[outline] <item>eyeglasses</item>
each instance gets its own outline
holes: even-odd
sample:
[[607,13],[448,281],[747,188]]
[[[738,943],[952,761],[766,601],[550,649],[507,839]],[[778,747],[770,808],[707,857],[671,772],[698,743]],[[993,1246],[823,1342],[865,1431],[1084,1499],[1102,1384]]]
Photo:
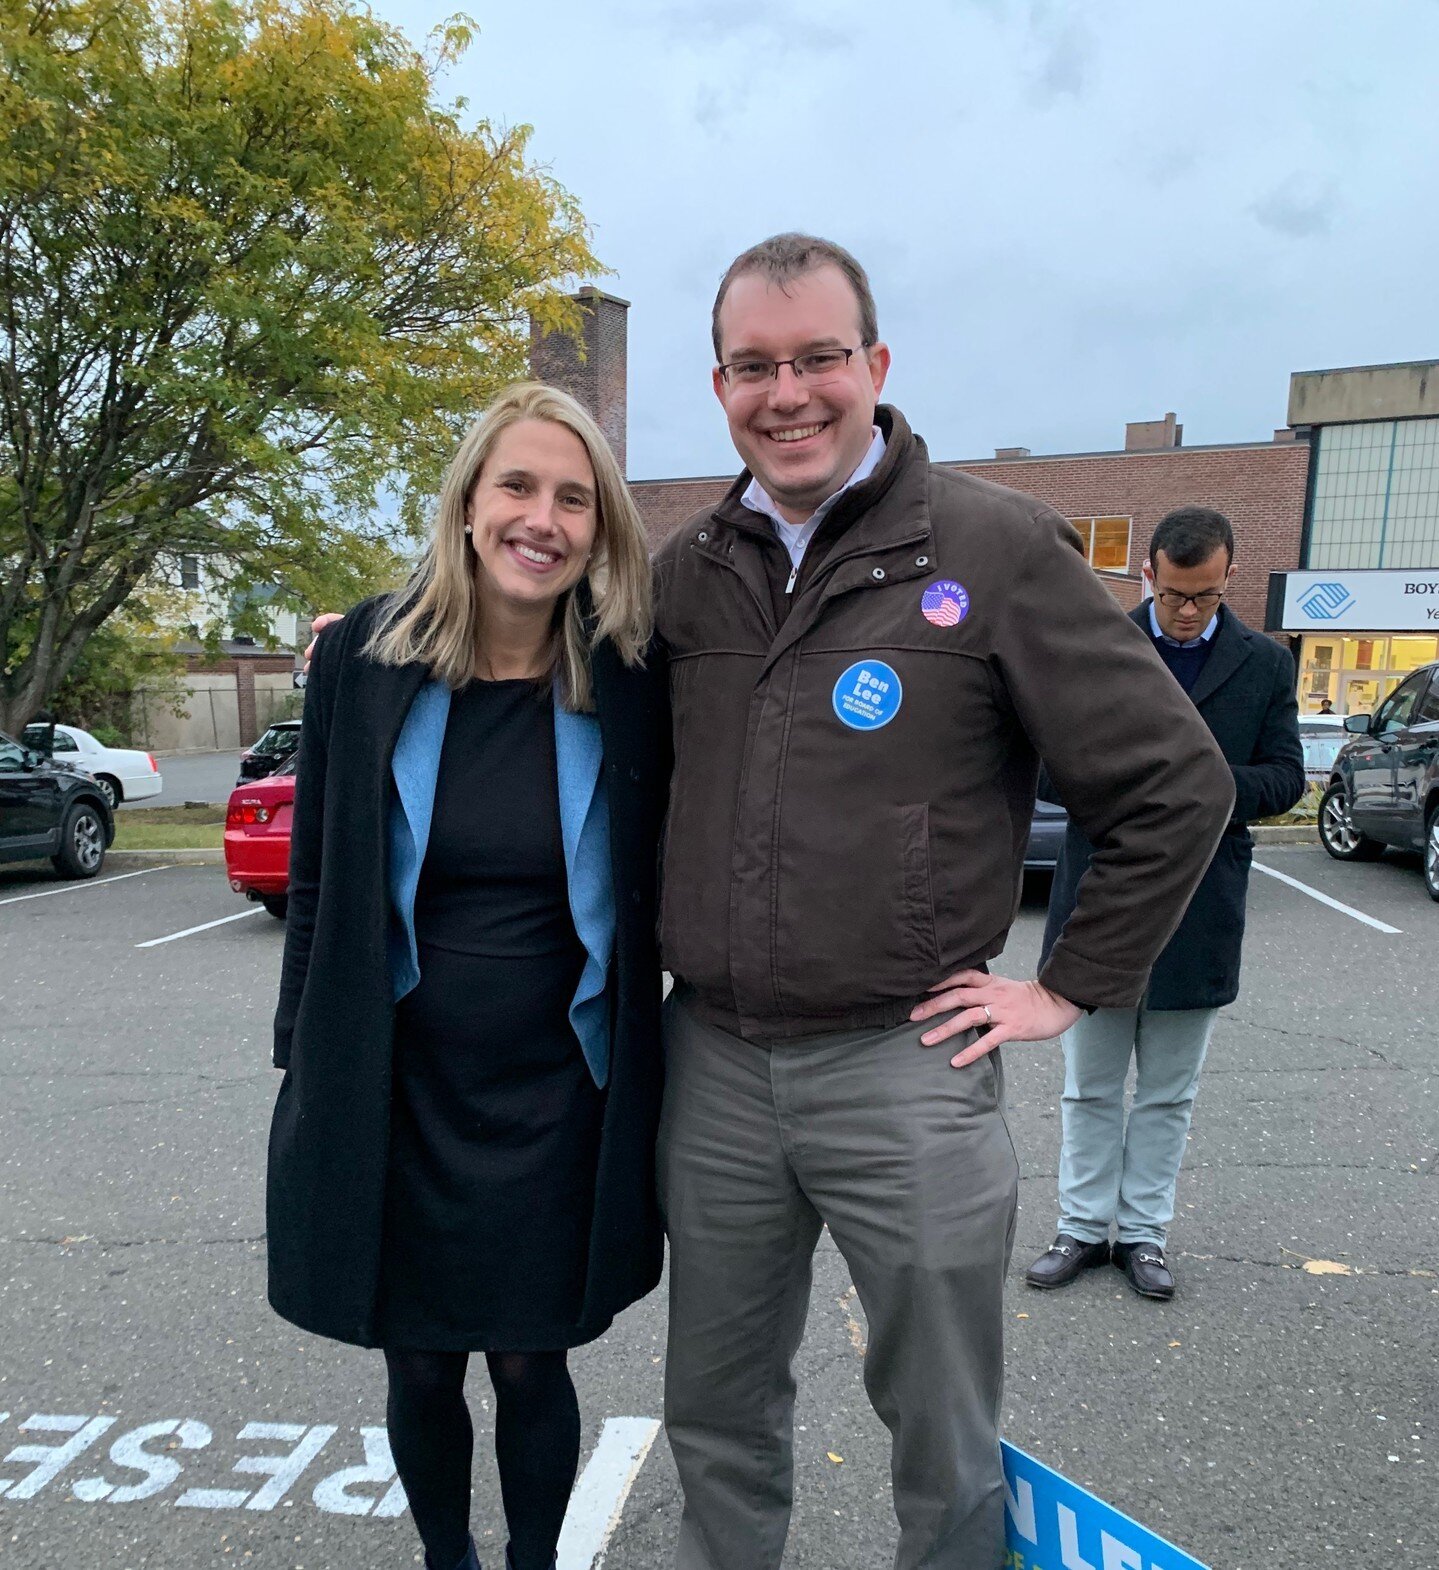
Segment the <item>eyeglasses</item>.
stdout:
[[1178,610],[1192,602],[1198,611],[1213,610],[1224,597],[1225,591],[1219,590],[1203,591],[1197,594],[1188,595],[1176,590],[1156,590],[1156,598],[1167,608]]
[[777,378],[780,366],[791,366],[796,377],[815,385],[834,380],[844,372],[857,349],[829,348],[810,352],[790,359],[777,360],[758,358],[748,358],[721,364],[718,369],[728,384],[749,387],[761,386]]

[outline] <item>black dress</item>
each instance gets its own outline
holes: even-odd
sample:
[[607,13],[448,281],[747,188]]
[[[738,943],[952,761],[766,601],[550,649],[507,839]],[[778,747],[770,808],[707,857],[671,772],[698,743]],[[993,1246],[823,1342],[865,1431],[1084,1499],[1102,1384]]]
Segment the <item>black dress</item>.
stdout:
[[567,1016],[586,956],[571,919],[559,816],[552,701],[528,681],[473,682],[454,696],[442,750],[430,834],[414,909],[421,981],[397,1006],[379,1310],[380,1345],[421,1350],[552,1350],[578,1345],[601,1334],[610,1322],[580,1323],[604,1103]]

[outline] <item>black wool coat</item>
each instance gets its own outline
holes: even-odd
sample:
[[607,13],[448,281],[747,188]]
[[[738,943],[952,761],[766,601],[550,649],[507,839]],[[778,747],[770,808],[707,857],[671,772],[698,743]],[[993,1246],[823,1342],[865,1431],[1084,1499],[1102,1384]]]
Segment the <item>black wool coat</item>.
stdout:
[[[1304,794],[1305,780],[1303,754],[1298,732],[1295,664],[1288,650],[1244,625],[1227,607],[1222,607],[1212,650],[1190,696],[1231,766],[1237,792],[1233,818],[1176,931],[1154,965],[1143,1003],[1152,1010],[1217,1009],[1238,996],[1247,889],[1254,845],[1247,824],[1285,811]],[[1053,878],[1043,949],[1046,958],[1075,905],[1078,885],[1088,866],[1094,848],[1072,821]],[[1148,600],[1130,617],[1150,636]],[[1134,723],[1144,724],[1144,714],[1136,713]]]
[[[394,1011],[386,952],[389,906],[386,855],[392,753],[408,708],[428,674],[423,666],[382,667],[360,653],[379,604],[371,600],[322,635],[312,662],[298,755],[286,940],[274,1034],[274,1063],[283,1070],[269,1141],[267,1204],[270,1303],[280,1315],[304,1329],[351,1344],[374,1346],[389,1132]],[[661,976],[655,939],[658,838],[667,796],[671,757],[666,668],[658,652],[640,669],[626,667],[610,644],[602,642],[593,652],[592,669],[609,807],[617,934],[609,985],[612,1025],[611,1062],[600,1148],[583,1315],[589,1321],[617,1313],[657,1285],[662,1265],[662,1235],[655,1194],[654,1153],[663,1075],[659,1019]]]

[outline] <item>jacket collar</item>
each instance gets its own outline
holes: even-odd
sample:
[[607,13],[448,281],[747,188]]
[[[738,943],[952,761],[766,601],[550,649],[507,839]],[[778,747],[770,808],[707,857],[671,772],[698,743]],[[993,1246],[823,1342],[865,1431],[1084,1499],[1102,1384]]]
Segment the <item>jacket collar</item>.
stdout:
[[[1226,605],[1220,605],[1219,624],[1213,636],[1208,657],[1190,694],[1191,701],[1197,706],[1207,699],[1241,667],[1253,652],[1256,635],[1242,623]],[[1147,599],[1130,614],[1132,620],[1149,636],[1149,600]]]
[[[845,539],[831,548],[830,561],[916,542],[929,537],[928,492],[929,455],[923,441],[914,435],[901,412],[892,406],[879,405],[874,419],[885,439],[885,454],[870,477],[844,491],[836,500],[809,549],[842,533]],[[775,538],[770,522],[744,505],[741,499],[753,477],[746,468],[730,488],[712,516],[719,535],[731,530],[753,536]]]

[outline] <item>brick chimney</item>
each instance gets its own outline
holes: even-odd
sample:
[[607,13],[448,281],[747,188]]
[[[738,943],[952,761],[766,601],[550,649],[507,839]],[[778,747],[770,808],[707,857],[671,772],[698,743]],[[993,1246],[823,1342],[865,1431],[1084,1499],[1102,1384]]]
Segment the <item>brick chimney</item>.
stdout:
[[1031,449],[1023,446],[1012,446],[1010,447],[996,447],[994,456],[996,461],[1011,460],[1022,460],[1031,457]]
[[1163,450],[1176,448],[1182,445],[1183,426],[1176,423],[1176,413],[1169,412],[1160,420],[1131,422],[1126,425],[1125,451]]
[[561,332],[547,334],[531,319],[530,367],[533,378],[564,390],[576,398],[595,419],[611,446],[623,472],[626,466],[627,393],[627,317],[629,302],[587,285],[571,296],[583,315],[582,343]]

